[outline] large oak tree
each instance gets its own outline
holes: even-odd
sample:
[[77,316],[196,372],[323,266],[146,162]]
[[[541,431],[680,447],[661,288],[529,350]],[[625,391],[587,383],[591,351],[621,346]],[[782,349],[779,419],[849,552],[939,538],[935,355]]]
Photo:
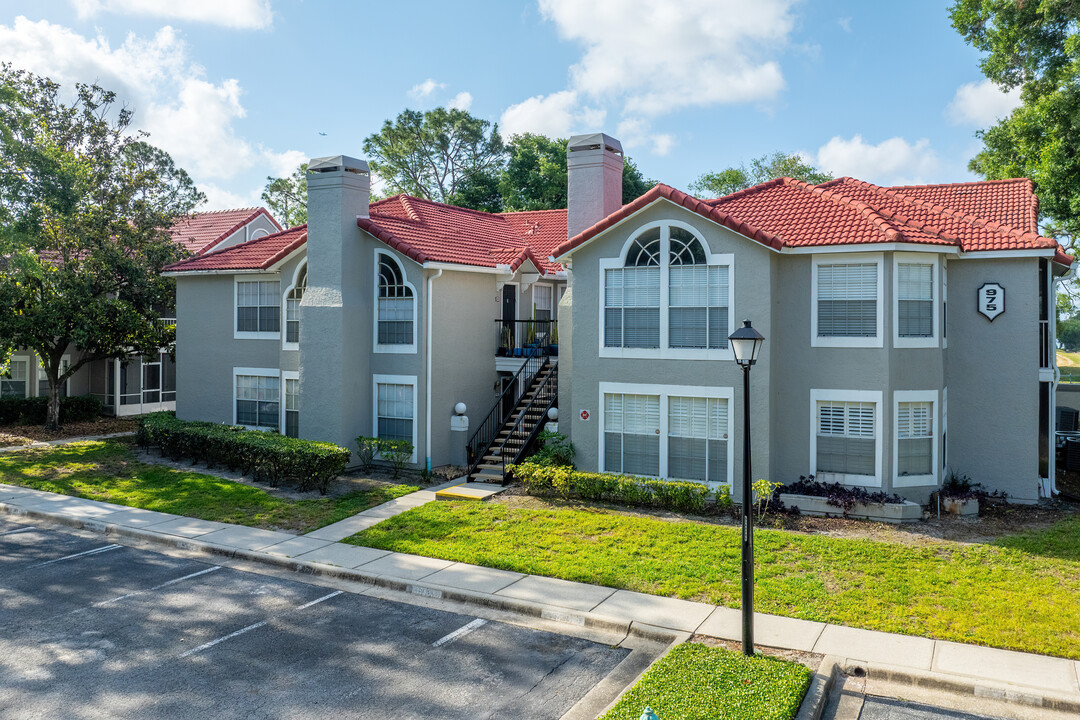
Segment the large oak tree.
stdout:
[[[204,199],[183,169],[176,168],[168,154],[146,143],[144,134],[130,131],[131,109],[117,106],[115,94],[96,85],[76,84],[72,101],[65,101],[58,83],[6,65],[0,66],[0,339],[0,368],[17,347],[32,350],[40,357],[49,383],[48,426],[60,423],[58,388],[85,364],[99,359],[156,354],[174,341],[174,329],[157,321],[161,311],[174,305],[174,282],[159,275],[166,264],[179,258],[180,249],[169,238],[168,229],[178,218],[188,214]],[[71,345],[77,351],[69,366],[62,366],[62,357]]]

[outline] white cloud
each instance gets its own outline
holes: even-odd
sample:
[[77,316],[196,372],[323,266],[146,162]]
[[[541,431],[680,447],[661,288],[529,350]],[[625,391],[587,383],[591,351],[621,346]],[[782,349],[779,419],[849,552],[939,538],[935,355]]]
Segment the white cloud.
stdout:
[[625,150],[631,150],[635,148],[649,147],[654,155],[667,155],[675,144],[675,138],[670,134],[652,132],[651,124],[648,120],[636,117],[622,119],[616,129],[616,133]]
[[928,140],[921,139],[911,143],[900,137],[891,138],[874,145],[866,142],[858,134],[849,139],[834,137],[819,149],[816,155],[816,165],[837,176],[850,176],[880,185],[917,184],[933,180],[939,168],[939,161]]
[[447,107],[453,109],[459,109],[465,111],[469,110],[473,101],[473,96],[468,91],[462,91],[456,95],[447,103]]
[[[236,132],[235,122],[245,116],[241,86],[235,78],[215,83],[208,80],[204,69],[189,57],[188,49],[177,32],[166,26],[148,39],[130,33],[117,48],[101,35],[90,39],[62,26],[45,21],[33,22],[20,15],[11,26],[0,25],[0,45],[7,60],[38,75],[47,75],[70,90],[74,82],[95,82],[117,93],[118,103],[135,109],[133,125],[150,133],[149,141],[170,153],[178,165],[189,171],[200,187],[211,187],[206,180],[228,180],[253,168],[256,163],[268,163],[273,170],[284,166],[285,161],[266,148],[255,148]],[[289,151],[281,155],[290,162],[302,153]]]
[[170,2],[165,0],[70,0],[80,19],[92,18],[104,12],[116,14],[142,16],[175,20],[201,22],[239,29],[264,29],[271,26],[273,18],[270,0],[174,0]]
[[567,137],[576,133],[600,130],[607,113],[601,109],[585,106],[577,92],[565,90],[545,96],[537,95],[510,107],[501,115],[500,130],[505,137],[527,132],[537,133],[553,137]]
[[988,127],[1010,114],[1012,110],[1021,105],[1020,88],[1015,88],[1005,93],[988,78],[982,81],[964,84],[958,88],[954,97],[947,107],[945,113],[947,118],[955,125],[967,125],[982,128]]
[[664,156],[668,155],[675,144],[675,138],[670,134],[663,133],[652,136],[653,153],[657,155]]
[[279,153],[264,148],[260,148],[262,161],[266,168],[266,175],[274,177],[287,177],[297,170],[300,165],[310,159],[308,155],[302,151],[296,150],[289,150]]
[[407,94],[411,97],[417,100],[423,100],[432,94],[435,90],[445,88],[445,83],[439,83],[431,78],[429,78],[413,87]]
[[257,188],[245,193],[237,193],[212,183],[204,183],[199,185],[199,189],[206,195],[207,199],[205,203],[199,207],[199,211],[207,211],[260,206],[264,204],[261,198],[262,188]]
[[852,32],[851,23],[853,19],[849,16],[839,17],[837,22],[842,29],[843,30],[848,33]]
[[774,56],[785,44],[795,22],[790,10],[797,0],[758,0],[750,4],[737,0],[596,0],[586,3],[575,0],[540,0],[541,13],[556,24],[562,37],[580,42],[586,48],[582,59],[571,68],[571,89],[595,99],[620,99],[626,112],[658,116],[685,107],[770,100],[784,88],[783,75]]

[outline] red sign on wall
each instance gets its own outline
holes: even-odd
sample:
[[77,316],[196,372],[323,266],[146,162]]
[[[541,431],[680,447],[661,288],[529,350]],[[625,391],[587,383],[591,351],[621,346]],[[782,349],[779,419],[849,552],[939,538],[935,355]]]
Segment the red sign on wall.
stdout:
[[582,421],[588,421],[590,418],[590,414],[588,410],[582,410],[580,413],[580,417]]

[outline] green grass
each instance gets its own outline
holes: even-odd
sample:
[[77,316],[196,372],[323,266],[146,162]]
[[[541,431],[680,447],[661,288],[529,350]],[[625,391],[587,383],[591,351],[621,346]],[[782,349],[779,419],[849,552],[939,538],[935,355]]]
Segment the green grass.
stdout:
[[698,643],[684,643],[674,648],[650,668],[636,685],[624,694],[616,705],[600,720],[637,720],[647,705],[662,719],[677,718],[684,720],[792,720],[810,683],[811,671],[803,665],[762,656],[749,657],[723,648],[711,648]]
[[408,485],[382,485],[369,490],[340,496],[295,500],[278,497],[258,488],[204,474],[139,462],[126,443],[115,441],[75,443],[46,449],[17,451],[0,455],[0,482],[73,496],[201,519],[304,533],[341,520],[369,508],[418,489]]
[[[1008,538],[997,545],[968,545],[943,541],[912,545],[761,530],[755,532],[756,610],[784,616],[1080,659],[1080,518],[1072,518],[1045,531]],[[430,503],[385,521],[344,541],[349,543],[739,608],[740,594],[740,538],[739,529],[689,521],[675,522],[623,515],[598,509],[519,509],[500,504]]]

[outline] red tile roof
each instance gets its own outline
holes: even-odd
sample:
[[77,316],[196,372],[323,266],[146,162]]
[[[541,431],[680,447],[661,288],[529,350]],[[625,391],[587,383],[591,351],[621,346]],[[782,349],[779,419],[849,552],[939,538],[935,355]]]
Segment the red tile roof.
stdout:
[[202,272],[248,270],[268,270],[275,264],[305,244],[307,236],[306,225],[301,225],[296,227],[230,247],[196,256],[167,266],[165,272],[197,273]]
[[253,220],[261,214],[267,217],[279,231],[284,229],[270,214],[265,208],[256,207],[196,213],[175,223],[170,231],[174,241],[181,245],[191,254],[201,254],[211,249],[215,245]]
[[[662,184],[585,231],[561,244],[553,252],[556,257],[564,255],[640,209],[662,197],[775,249],[897,242],[958,247],[965,252],[999,250],[1053,249],[1057,263],[1072,264],[1055,240],[1038,235],[1035,219],[1037,204],[1030,181],[1016,180],[952,185],[885,188],[846,177],[816,186],[788,178],[777,179],[718,199],[704,201]],[[975,214],[976,210],[988,212],[988,217]]]

